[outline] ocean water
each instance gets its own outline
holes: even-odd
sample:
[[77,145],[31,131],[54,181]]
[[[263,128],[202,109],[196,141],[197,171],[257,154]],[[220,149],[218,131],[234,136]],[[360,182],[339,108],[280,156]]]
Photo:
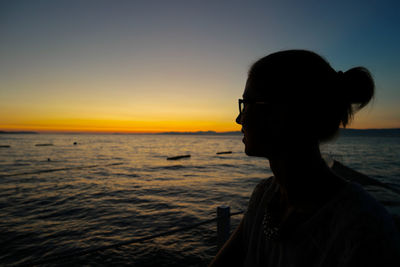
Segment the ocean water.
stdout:
[[[219,205],[229,205],[232,212],[244,210],[251,192],[259,180],[272,175],[267,161],[259,158],[247,157],[243,152],[242,136],[192,135],[41,135],[0,135],[0,146],[9,145],[0,149],[0,265],[27,264],[53,256],[114,244],[134,238],[144,237],[213,218]],[[217,252],[216,241],[216,223],[210,223],[191,230],[151,240],[98,251],[89,254],[51,262],[41,265],[85,265],[102,266],[111,265],[128,266],[206,266]],[[341,137],[332,143],[321,146],[322,152],[356,170],[392,186],[400,189],[400,137],[377,137]],[[165,160],[168,156],[191,154],[190,158],[173,161]],[[232,227],[236,226],[241,219],[240,215],[232,217]],[[229,154],[216,155],[222,151],[233,151]],[[36,144],[54,144],[51,146],[36,146]]]

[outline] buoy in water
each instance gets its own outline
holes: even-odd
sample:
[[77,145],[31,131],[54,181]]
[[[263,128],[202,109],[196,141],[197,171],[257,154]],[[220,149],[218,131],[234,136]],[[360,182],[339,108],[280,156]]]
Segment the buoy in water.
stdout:
[[188,158],[192,156],[188,154],[189,155],[181,155],[172,157],[168,157],[167,160],[176,160],[184,158]]
[[37,144],[34,146],[53,146],[53,144]]
[[231,151],[221,151],[223,152],[219,152],[215,153],[218,155],[223,154],[230,154],[233,152]]

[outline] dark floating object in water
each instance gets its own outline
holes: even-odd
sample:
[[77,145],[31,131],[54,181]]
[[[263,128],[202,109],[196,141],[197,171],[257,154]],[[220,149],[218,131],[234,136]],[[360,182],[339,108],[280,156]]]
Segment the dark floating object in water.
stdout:
[[77,142],[74,142],[73,145],[77,145]]
[[37,144],[34,146],[53,146],[53,144]]
[[0,145],[0,148],[10,148],[10,145]]
[[50,162],[51,160],[52,159],[48,158],[47,161]]
[[231,151],[221,151],[223,152],[219,152],[215,153],[218,155],[223,154],[230,154],[233,152]]
[[192,156],[190,155],[178,155],[180,156],[168,157],[167,160],[177,160],[183,158],[188,158]]

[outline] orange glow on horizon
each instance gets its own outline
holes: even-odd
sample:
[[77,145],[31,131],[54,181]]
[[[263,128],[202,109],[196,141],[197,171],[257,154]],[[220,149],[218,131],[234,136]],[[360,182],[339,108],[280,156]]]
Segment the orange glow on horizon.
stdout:
[[[0,131],[31,131],[45,133],[149,133],[172,132],[186,132],[209,131],[221,132],[240,131],[241,126],[235,123],[236,113],[235,107],[228,106],[220,112],[204,108],[199,110],[208,110],[205,114],[193,112],[186,110],[181,111],[170,109],[165,109],[165,112],[161,112],[152,114],[134,114],[122,115],[111,112],[119,109],[110,110],[106,110],[102,112],[98,112],[95,116],[87,114],[67,114],[60,112],[46,112],[30,111],[27,109],[23,109],[18,112],[11,112],[12,110],[2,109],[5,111],[10,111],[0,116]],[[357,129],[390,128],[400,128],[399,124],[396,117],[392,118],[382,115],[376,115],[368,111],[356,114],[355,119],[347,128]],[[172,115],[172,111],[176,113]]]
[[47,133],[71,133],[75,132],[84,133],[149,133],[172,132],[186,132],[209,131],[223,132],[236,131],[240,131],[240,126],[233,122],[215,121],[153,121],[103,120],[69,120],[49,121],[37,121],[29,123],[19,124],[0,124],[0,130],[7,131],[30,131]]
[[[85,121],[88,123],[72,123],[68,124],[60,122],[55,124],[47,123],[18,124],[0,125],[0,131],[31,131],[41,133],[105,133],[140,134],[151,133],[174,132],[187,132],[208,131],[223,132],[240,131],[241,126],[234,123],[198,121],[194,122],[186,121],[171,121],[149,122],[124,122],[108,121],[102,124],[98,121]],[[380,125],[356,123],[350,125],[346,128],[358,129],[396,128],[389,125]]]

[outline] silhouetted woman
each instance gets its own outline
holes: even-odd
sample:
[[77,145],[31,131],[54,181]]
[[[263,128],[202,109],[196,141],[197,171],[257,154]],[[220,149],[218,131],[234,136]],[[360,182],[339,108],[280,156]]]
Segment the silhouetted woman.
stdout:
[[400,255],[399,236],[391,217],[381,205],[358,185],[343,179],[331,171],[320,155],[319,142],[328,140],[336,135],[340,125],[346,126],[352,118],[354,112],[365,106],[374,95],[374,82],[368,70],[361,67],[353,68],[345,72],[337,72],[323,59],[313,52],[300,50],[290,50],[275,53],[260,59],[251,67],[243,96],[239,101],[240,113],[235,122],[241,124],[244,135],[245,153],[250,156],[264,157],[268,159],[274,176],[261,181],[253,191],[247,210],[240,224],[212,262],[210,266],[268,266],[272,267],[289,266],[400,266],[398,259]]

